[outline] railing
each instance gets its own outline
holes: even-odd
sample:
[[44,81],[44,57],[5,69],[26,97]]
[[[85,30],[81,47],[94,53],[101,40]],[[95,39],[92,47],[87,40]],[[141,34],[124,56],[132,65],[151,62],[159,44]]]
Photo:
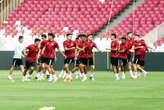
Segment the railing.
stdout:
[[20,3],[24,1],[25,0],[0,0],[0,25],[5,21],[16,8]]

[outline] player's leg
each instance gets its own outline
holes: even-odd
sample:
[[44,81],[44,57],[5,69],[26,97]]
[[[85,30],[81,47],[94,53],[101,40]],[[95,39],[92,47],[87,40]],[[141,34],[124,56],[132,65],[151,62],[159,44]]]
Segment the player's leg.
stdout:
[[34,78],[39,79],[41,78],[41,74],[40,74],[42,66],[42,65],[41,61],[37,66],[37,70],[36,77]]
[[53,67],[53,63],[49,66],[51,67],[52,75],[54,82],[54,83],[57,82],[58,78],[57,79],[56,73]]
[[140,56],[138,55],[136,55],[134,59],[133,66],[134,71],[133,78],[137,78],[138,74],[138,69],[137,65],[138,65],[140,60]]
[[143,74],[144,72],[144,77],[147,78],[148,74],[147,70],[146,72],[138,63],[137,67]]
[[118,71],[119,73],[118,68],[118,59],[114,58],[111,58],[111,62],[112,64],[113,70],[116,80],[119,80],[120,79],[118,73],[119,75]]
[[82,82],[86,81],[87,79],[87,74],[88,68],[87,70],[88,59],[84,59],[86,58],[82,59],[83,68],[84,72],[82,75]]
[[22,79],[23,83],[26,79],[26,75],[24,75],[25,68],[24,65],[20,65],[20,68],[23,75]]
[[81,77],[81,73],[79,67],[80,61],[79,60],[75,60],[74,63],[74,68],[72,69],[72,73],[75,73],[76,79],[79,79]]
[[125,70],[127,62],[127,60],[125,59],[120,59],[122,60],[121,65],[122,77],[122,79],[125,79],[126,78],[125,73],[126,70]]
[[13,80],[12,75],[13,72],[16,68],[17,64],[17,60],[15,59],[13,59],[12,65],[9,72],[8,78],[9,80]]
[[66,74],[66,72],[64,68],[65,67],[63,67],[59,75],[59,78],[62,78],[60,77],[65,78]]
[[128,67],[130,74],[131,77],[133,77],[132,66],[131,59],[131,55],[127,55],[128,59]]
[[91,66],[91,70],[90,79],[93,80],[94,80],[94,76],[95,72],[94,74],[95,68],[95,66],[93,62],[93,58],[89,58],[88,61],[90,68]]

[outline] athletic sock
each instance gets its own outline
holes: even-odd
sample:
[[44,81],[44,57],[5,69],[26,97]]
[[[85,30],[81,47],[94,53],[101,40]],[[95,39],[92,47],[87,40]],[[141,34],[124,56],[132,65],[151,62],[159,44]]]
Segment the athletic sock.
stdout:
[[50,78],[51,80],[53,75],[51,74],[50,74]]
[[116,80],[117,79],[119,79],[119,76],[117,72],[115,75]]
[[94,72],[91,72],[91,75],[89,76],[94,77]]
[[40,72],[37,72],[36,77],[39,78],[40,76]]
[[122,75],[125,75],[125,72],[122,72]]
[[146,73],[147,75],[147,72],[145,70],[141,69],[145,76]]
[[54,79],[57,78],[56,74],[54,74],[53,77]]
[[46,71],[46,75],[49,75],[49,71]]

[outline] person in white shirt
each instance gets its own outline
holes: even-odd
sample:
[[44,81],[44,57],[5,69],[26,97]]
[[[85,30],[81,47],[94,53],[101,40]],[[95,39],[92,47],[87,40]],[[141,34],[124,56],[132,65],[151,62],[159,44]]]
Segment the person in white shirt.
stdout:
[[23,63],[22,58],[24,58],[24,54],[23,56],[22,51],[24,50],[24,46],[23,43],[24,39],[23,36],[19,36],[18,40],[18,44],[17,42],[14,52],[13,60],[12,65],[9,72],[8,78],[9,80],[13,80],[12,75],[13,71],[17,68],[15,67],[20,67],[20,68],[23,74],[24,70],[24,66]]

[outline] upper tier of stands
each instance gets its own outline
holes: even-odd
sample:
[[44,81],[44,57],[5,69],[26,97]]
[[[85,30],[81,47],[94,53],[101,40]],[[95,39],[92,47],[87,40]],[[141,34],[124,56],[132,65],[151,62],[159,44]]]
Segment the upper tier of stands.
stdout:
[[[28,29],[32,30],[33,35],[39,35],[44,32],[50,32],[57,33],[62,32],[61,30],[65,27],[69,27],[69,30],[73,31],[78,29],[81,33],[89,31],[92,33],[96,32],[104,26],[109,20],[110,19],[115,16],[128,5],[131,1],[132,0],[114,0],[114,2],[111,1],[113,0],[107,0],[103,3],[102,3],[98,0],[24,0],[24,2],[19,5],[16,9],[9,17],[6,21],[8,22],[7,24],[3,24],[0,28],[1,29],[5,29],[5,34],[7,35],[11,35],[13,36],[17,34],[17,32],[15,24],[16,21],[21,21],[21,25],[28,28]],[[111,5],[112,7],[112,13],[110,18]]]
[[109,34],[113,32],[117,32],[118,35],[121,36],[128,32],[131,32],[136,33],[142,36],[144,36],[155,28],[163,22],[164,22],[164,0],[145,0],[142,4],[138,6],[135,10],[126,17],[117,25],[112,29],[108,31],[109,32],[100,37],[104,37],[109,36]]

